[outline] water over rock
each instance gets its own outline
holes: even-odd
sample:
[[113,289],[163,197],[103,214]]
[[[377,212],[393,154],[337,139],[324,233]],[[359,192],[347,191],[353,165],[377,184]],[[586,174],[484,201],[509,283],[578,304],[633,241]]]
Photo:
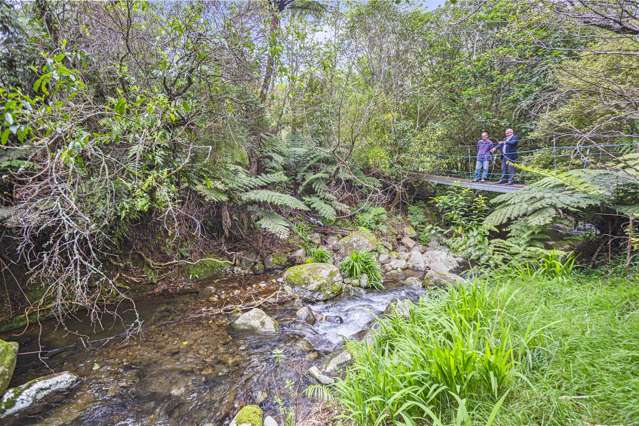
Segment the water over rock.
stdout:
[[296,318],[299,320],[309,324],[312,325],[316,322],[316,318],[315,315],[310,307],[306,306],[305,306],[301,308],[296,312]]
[[258,308],[255,308],[239,316],[236,320],[231,323],[232,328],[242,331],[251,331],[260,334],[274,334],[278,332],[279,328],[279,324],[265,313],[265,312]]
[[371,251],[375,250],[378,244],[378,240],[372,232],[364,228],[361,228],[352,232],[348,235],[340,240],[339,239],[338,245],[340,253],[344,256],[348,256],[354,251]]
[[0,419],[26,415],[32,415],[42,411],[48,404],[59,401],[65,394],[78,385],[80,381],[77,376],[69,372],[63,372],[38,378],[30,381],[20,386],[7,390],[4,394],[0,403]]
[[18,348],[18,343],[14,342],[7,342],[0,339],[0,396],[6,390],[12,377],[15,367]]
[[285,283],[292,287],[294,291],[304,299],[310,301],[321,301],[330,299],[342,293],[344,285],[338,268],[332,264],[324,263],[309,263],[291,267],[285,273],[283,277]]

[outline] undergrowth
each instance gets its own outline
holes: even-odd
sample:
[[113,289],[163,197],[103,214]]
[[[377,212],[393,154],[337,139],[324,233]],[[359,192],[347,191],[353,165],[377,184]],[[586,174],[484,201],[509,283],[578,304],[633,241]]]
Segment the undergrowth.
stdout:
[[415,306],[408,319],[395,315],[382,319],[373,343],[351,343],[350,348],[354,355],[354,363],[344,378],[334,386],[334,395],[342,407],[344,419],[358,425],[415,424],[491,424],[504,425],[635,424],[639,418],[639,373],[635,367],[639,359],[639,283],[636,278],[610,277],[595,272],[566,274],[572,270],[572,263],[548,262],[545,268],[510,270],[482,281],[452,289],[448,294],[442,293]]

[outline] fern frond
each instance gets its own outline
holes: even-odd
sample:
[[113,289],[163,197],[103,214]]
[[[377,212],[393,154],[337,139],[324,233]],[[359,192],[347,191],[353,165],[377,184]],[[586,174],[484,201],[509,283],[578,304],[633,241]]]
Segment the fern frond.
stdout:
[[324,219],[332,223],[336,218],[336,212],[334,208],[330,205],[320,198],[316,196],[306,197],[305,196],[304,201]]
[[254,176],[248,175],[246,171],[239,167],[232,168],[232,176],[227,177],[226,180],[227,185],[231,188],[238,191],[245,191],[279,183],[284,183],[288,181],[288,177],[283,172],[279,172]]
[[258,189],[260,190],[255,190],[249,191],[240,195],[241,199],[246,202],[250,202],[265,203],[293,209],[308,211],[309,209],[302,201],[290,195],[274,191]]
[[316,173],[308,175],[306,176],[304,181],[300,186],[298,190],[298,193],[303,193],[304,189],[310,184],[314,183],[316,180],[320,180],[324,181],[326,179],[330,176],[328,173],[324,172],[318,172],[320,173]]
[[210,188],[202,184],[197,184],[195,189],[206,201],[215,203],[224,202],[228,201],[229,199],[228,195],[220,189],[214,188]]
[[304,395],[309,398],[318,400],[323,401],[329,401],[333,400],[333,395],[330,388],[325,385],[317,384],[311,384],[303,391]]
[[291,224],[284,218],[280,215],[274,212],[261,211],[260,213],[261,217],[256,223],[260,228],[272,234],[281,239],[285,239],[289,236],[290,232],[290,228]]

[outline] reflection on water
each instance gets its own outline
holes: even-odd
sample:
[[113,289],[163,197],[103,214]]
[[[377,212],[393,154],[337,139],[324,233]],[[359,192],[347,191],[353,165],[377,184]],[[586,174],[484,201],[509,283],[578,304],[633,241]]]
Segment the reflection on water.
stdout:
[[[263,336],[230,332],[228,324],[233,315],[208,315],[224,305],[258,300],[276,291],[274,280],[263,276],[215,282],[221,296],[217,305],[195,294],[138,302],[138,310],[144,322],[141,334],[129,339],[98,340],[120,335],[126,330],[123,324],[135,317],[124,312],[123,319],[105,323],[105,329],[93,334],[81,319],[69,325],[72,329],[91,336],[88,350],[82,349],[88,341],[54,326],[52,322],[43,324],[40,341],[44,350],[55,349],[46,363],[54,371],[70,370],[84,379],[80,388],[64,402],[48,411],[43,417],[30,419],[19,424],[124,425],[219,425],[228,423],[240,406],[257,402],[266,412],[282,422],[284,413],[294,412],[299,420],[305,416],[310,405],[300,393],[312,380],[305,374],[310,366],[320,364],[347,339],[357,337],[395,299],[417,299],[424,291],[420,288],[407,286],[381,291],[363,292],[356,296],[346,296],[311,307],[324,318],[312,326],[295,321],[295,311],[302,305],[294,300],[261,306],[270,315],[280,321],[282,331],[276,336]],[[50,372],[34,355],[21,355],[12,386]],[[37,327],[18,337],[7,337],[21,342],[21,353],[37,350]]]

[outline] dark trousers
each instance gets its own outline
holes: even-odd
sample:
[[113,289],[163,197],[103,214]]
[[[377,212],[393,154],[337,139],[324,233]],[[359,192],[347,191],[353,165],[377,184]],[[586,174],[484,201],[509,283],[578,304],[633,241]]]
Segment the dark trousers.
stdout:
[[502,174],[500,180],[506,180],[509,182],[513,182],[515,175],[515,168],[513,164],[511,164],[515,161],[506,156],[502,156],[501,163]]

